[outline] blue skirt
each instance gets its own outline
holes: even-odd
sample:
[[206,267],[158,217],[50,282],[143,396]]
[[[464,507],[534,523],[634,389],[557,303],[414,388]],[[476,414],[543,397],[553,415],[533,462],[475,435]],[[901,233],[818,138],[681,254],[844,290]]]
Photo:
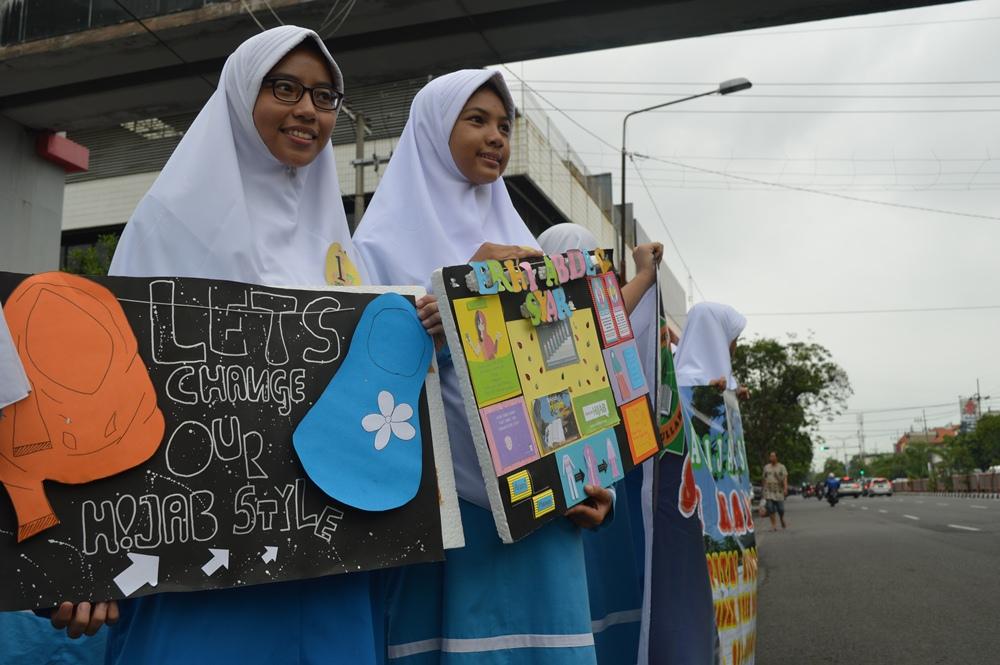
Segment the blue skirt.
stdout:
[[642,618],[644,555],[644,538],[640,502],[642,470],[635,470],[615,485],[616,499],[613,519],[597,530],[584,532],[582,536],[585,554],[592,626],[599,665],[635,665],[637,661]]
[[13,612],[0,612],[0,665],[98,665],[103,662],[107,632],[103,630],[93,637],[83,637],[73,640],[67,637],[65,631],[56,631],[50,624],[49,619],[36,616],[31,611],[15,611]]
[[372,600],[379,594],[372,587],[372,576],[367,573],[353,573],[314,579],[229,589],[182,593],[163,593],[120,602],[121,618],[110,630],[106,663],[110,665],[200,665],[220,665],[224,663],[302,665],[325,664],[375,665],[383,648],[382,607]]
[[446,562],[401,568],[390,575],[388,612],[389,662],[396,665],[596,665],[583,548],[579,529],[566,519],[558,519],[512,545],[504,545],[498,538],[491,512],[460,500],[466,547],[446,552]]

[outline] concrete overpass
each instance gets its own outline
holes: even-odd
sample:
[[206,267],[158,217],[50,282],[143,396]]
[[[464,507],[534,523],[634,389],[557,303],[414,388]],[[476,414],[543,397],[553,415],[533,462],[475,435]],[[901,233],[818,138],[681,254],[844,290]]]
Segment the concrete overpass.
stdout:
[[[328,43],[346,74],[348,87],[444,72],[461,66],[472,67],[563,54],[943,3],[935,0],[689,0],[360,0]],[[158,7],[196,8],[140,18],[162,43],[121,10],[98,9],[93,0],[75,2],[79,16],[56,17],[37,9],[51,3],[25,0],[4,18],[5,44],[0,49],[0,114],[28,128],[57,130],[95,126],[195,110],[206,101],[227,54],[259,29],[237,0],[160,0]],[[333,0],[270,0],[270,5],[284,22],[317,28],[338,3]],[[247,0],[259,20],[269,27],[277,24],[263,0]],[[119,0],[126,7],[150,6],[135,0]]]

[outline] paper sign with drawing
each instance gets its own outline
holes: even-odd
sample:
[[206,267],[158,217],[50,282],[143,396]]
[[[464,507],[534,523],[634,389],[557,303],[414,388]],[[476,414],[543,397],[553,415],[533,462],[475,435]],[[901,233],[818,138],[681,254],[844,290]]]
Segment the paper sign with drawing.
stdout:
[[46,607],[67,599],[112,599],[157,592],[240,586],[442,559],[444,547],[461,544],[450,459],[429,340],[408,297],[367,288],[296,290],[199,279],[85,278],[57,272],[30,276],[0,273],[0,299],[12,339],[32,386],[29,397],[0,410],[0,568],[10,574],[0,591],[0,610]]

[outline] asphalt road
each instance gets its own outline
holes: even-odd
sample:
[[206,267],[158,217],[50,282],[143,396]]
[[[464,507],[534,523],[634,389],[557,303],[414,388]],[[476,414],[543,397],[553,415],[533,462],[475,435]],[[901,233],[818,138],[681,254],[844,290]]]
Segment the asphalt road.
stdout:
[[759,599],[757,665],[832,663],[858,665],[900,664],[917,665],[1000,664],[1000,500],[898,495],[891,498],[846,498],[833,508],[812,498],[790,497],[786,504],[787,530],[771,533],[768,519],[756,517],[761,572]]

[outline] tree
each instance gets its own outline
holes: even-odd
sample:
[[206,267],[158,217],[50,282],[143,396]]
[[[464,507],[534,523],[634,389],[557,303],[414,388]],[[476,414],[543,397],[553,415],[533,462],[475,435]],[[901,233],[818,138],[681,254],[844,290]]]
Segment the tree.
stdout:
[[77,247],[69,250],[64,270],[70,273],[82,275],[107,275],[119,238],[118,234],[110,233],[99,235],[96,244],[83,247]]
[[1000,414],[986,414],[980,418],[976,426],[970,447],[972,456],[976,466],[983,471],[1000,463]]
[[907,477],[905,458],[900,454],[892,453],[883,455],[871,461],[866,470],[871,477],[881,477],[889,479],[903,478]]
[[759,338],[737,347],[733,365],[735,375],[751,391],[751,398],[740,406],[751,476],[759,476],[770,452],[775,451],[788,469],[790,482],[798,482],[807,478],[812,463],[815,428],[822,418],[839,414],[846,405],[846,399],[852,392],[846,372],[832,360],[830,352],[824,347],[811,341],[803,342],[790,335],[787,344],[773,338]]
[[825,461],[822,474],[825,479],[831,472],[837,477],[841,477],[846,475],[846,470],[845,465],[841,461],[831,457]]
[[976,442],[973,432],[959,434],[953,437],[946,437],[939,451],[943,459],[943,464],[948,474],[966,474],[974,470],[976,466],[974,451]]

